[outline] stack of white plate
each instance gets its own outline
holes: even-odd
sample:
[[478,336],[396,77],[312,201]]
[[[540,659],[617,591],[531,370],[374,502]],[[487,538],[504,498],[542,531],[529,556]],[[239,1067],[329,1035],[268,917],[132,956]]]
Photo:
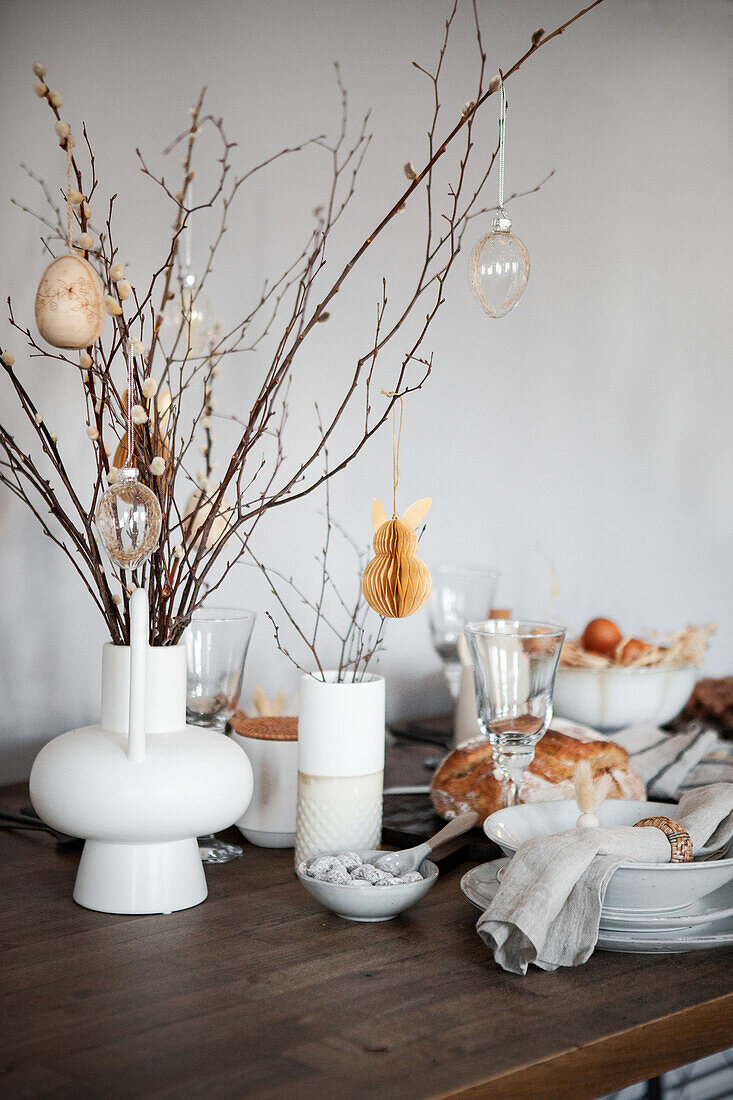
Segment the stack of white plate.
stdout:
[[[694,862],[686,864],[624,863],[614,874],[608,886],[601,915],[598,947],[607,950],[643,953],[669,953],[733,945],[733,858],[728,852],[714,851],[707,847],[697,852]],[[498,811],[484,822],[485,833],[511,857],[522,842],[534,837],[567,831],[575,826],[579,810],[574,800],[521,805]],[[601,826],[630,825],[643,818],[654,816],[674,816],[675,807],[663,803],[611,800],[604,803],[598,813]],[[461,878],[461,887],[467,898],[483,910],[490,904],[498,888],[497,873],[508,860],[501,860],[474,868]]]

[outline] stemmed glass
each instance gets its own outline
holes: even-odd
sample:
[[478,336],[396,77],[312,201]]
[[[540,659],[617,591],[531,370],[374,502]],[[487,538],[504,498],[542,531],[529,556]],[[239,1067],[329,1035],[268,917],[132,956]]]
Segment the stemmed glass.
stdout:
[[560,652],[565,635],[565,629],[550,624],[513,620],[491,620],[467,624],[465,630],[472,661],[479,725],[491,745],[496,769],[503,779],[506,805],[517,805],[525,771],[533,759],[536,745],[546,731],[551,720],[554,683]]
[[488,615],[492,604],[499,573],[492,570],[459,566],[447,566],[432,570],[432,590],[428,605],[428,612],[433,644],[443,664],[443,670],[452,698],[458,700],[462,671],[459,643],[465,622],[482,619]]
[[[253,611],[228,608],[207,608],[194,612],[191,622],[184,635],[187,655],[187,688],[186,715],[188,723],[224,732],[227,723],[236,709],[241,691],[244,667],[256,615]],[[241,856],[243,851],[240,845],[226,844],[212,835],[199,838],[199,850],[205,863],[224,863]]]

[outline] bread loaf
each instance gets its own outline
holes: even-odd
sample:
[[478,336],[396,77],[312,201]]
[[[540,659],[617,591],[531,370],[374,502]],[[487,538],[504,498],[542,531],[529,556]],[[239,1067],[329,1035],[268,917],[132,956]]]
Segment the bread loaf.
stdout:
[[[577,764],[584,759],[590,761],[595,778],[604,773],[611,775],[610,798],[643,800],[646,796],[644,783],[630,765],[628,752],[615,742],[603,740],[597,732],[557,718],[538,744],[520,791],[520,802],[550,801],[574,798],[573,775]],[[482,738],[470,741],[448,754],[436,770],[431,785],[431,798],[436,811],[442,817],[449,819],[465,811],[477,811],[483,819],[503,806],[502,781],[495,776],[491,745]]]

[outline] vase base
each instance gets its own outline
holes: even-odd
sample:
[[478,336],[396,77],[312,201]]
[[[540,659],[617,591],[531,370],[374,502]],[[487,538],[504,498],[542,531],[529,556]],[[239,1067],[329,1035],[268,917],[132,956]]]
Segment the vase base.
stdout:
[[224,864],[242,857],[244,849],[239,845],[226,843],[212,834],[198,838],[198,845],[200,857],[204,864]]
[[278,832],[270,830],[257,830],[238,825],[239,830],[248,841],[253,845],[268,848],[293,848],[295,841],[295,832],[283,831]]
[[207,896],[207,887],[196,838],[160,843],[117,843],[89,840],[85,843],[73,893],[74,900],[81,906],[95,911],[119,914],[165,914],[192,907],[204,901]]

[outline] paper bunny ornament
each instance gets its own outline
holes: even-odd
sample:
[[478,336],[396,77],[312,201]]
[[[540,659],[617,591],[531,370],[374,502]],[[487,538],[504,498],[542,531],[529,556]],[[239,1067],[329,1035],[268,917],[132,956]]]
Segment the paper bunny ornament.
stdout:
[[432,498],[424,498],[413,503],[399,519],[396,514],[389,521],[383,503],[375,498],[372,513],[372,520],[375,532],[373,543],[375,555],[367,565],[362,578],[362,592],[367,603],[382,616],[393,618],[408,617],[422,608],[430,595],[432,584],[428,568],[417,554],[418,542],[415,530],[431,507]]

